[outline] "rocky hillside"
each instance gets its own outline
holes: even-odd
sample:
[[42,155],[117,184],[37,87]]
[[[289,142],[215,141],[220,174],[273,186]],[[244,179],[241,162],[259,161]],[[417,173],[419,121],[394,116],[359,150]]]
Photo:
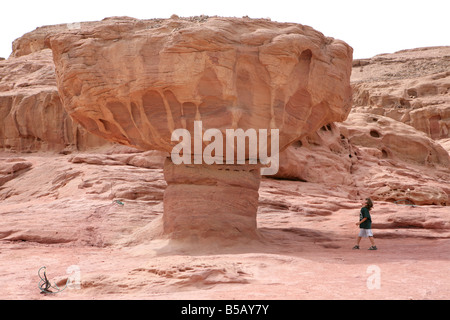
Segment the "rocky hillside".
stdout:
[[345,122],[326,125],[315,134],[298,141],[285,151],[281,159],[280,177],[330,185],[358,196],[370,195],[377,200],[414,204],[433,204],[448,205],[450,192],[449,183],[450,179],[449,140],[450,116],[450,47],[436,47],[405,50],[392,54],[379,55],[370,59],[354,60],[352,69],[353,107]]
[[51,51],[44,43],[45,37],[52,34],[68,28],[66,24],[62,25],[41,27],[26,34],[14,41],[12,54],[8,59],[0,60],[0,149],[18,152],[27,152],[46,151],[67,152],[75,150],[83,150],[104,145],[108,143],[102,139],[89,134],[80,126],[72,121],[63,107],[57,89],[53,60]]
[[352,80],[354,92],[353,99],[353,112],[364,112],[386,116],[409,125],[425,133],[434,140],[438,140],[446,145],[450,135],[450,47],[430,47],[399,51],[393,54],[386,54],[378,55],[370,59],[355,60],[353,64]]
[[[448,185],[450,133],[450,46],[405,50],[392,54],[382,54],[369,59],[354,60],[352,69],[353,107],[346,121],[342,123],[332,123],[292,144],[281,156],[281,166],[276,178],[334,185],[346,190],[350,198],[372,194],[377,200],[408,201],[418,204],[448,204],[450,191]],[[93,150],[98,147],[112,145],[101,138],[88,133],[69,117],[58,94],[51,51],[45,40],[48,36],[75,27],[71,25],[58,25],[38,28],[15,41],[13,45],[14,51],[10,58],[0,62],[0,148],[6,151],[22,152],[53,151],[66,153]],[[112,24],[122,18],[109,18],[106,22]],[[88,22],[93,24],[102,22]]]

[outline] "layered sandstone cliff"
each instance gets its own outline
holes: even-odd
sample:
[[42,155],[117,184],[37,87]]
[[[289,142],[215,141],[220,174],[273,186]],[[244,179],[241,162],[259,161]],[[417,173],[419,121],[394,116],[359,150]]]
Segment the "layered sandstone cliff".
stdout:
[[58,151],[83,150],[108,143],[102,139],[89,134],[69,117],[62,104],[57,90],[51,51],[48,48],[17,57],[13,57],[0,62],[0,119],[0,148],[22,152],[39,151]]
[[450,138],[450,47],[446,47],[431,47],[400,51],[393,54],[382,54],[369,59],[356,60],[353,64],[352,81],[354,111],[383,115],[405,123],[425,133],[434,140]]
[[14,41],[12,54],[9,58],[0,61],[0,149],[21,152],[52,151],[61,152],[67,152],[79,150],[86,150],[91,148],[110,144],[105,140],[87,133],[87,131],[75,122],[68,115],[62,104],[56,85],[55,70],[51,51],[44,43],[45,38],[51,34],[67,29],[69,25],[62,25],[41,27],[28,33]]

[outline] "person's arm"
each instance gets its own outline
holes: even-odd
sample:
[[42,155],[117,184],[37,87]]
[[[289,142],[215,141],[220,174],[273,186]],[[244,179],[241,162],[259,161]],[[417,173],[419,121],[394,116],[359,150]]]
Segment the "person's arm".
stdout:
[[367,217],[364,218],[360,221],[356,223],[357,226],[361,224],[362,223],[367,220]]

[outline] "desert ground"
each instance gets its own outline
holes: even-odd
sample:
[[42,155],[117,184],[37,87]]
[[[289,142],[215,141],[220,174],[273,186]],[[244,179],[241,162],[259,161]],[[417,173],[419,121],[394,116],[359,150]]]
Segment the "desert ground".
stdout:
[[[68,161],[69,155],[20,154],[21,161],[32,163],[33,169],[2,189],[2,196],[8,190],[14,193],[1,202],[2,221],[0,230],[1,280],[5,287],[1,299],[281,299],[448,299],[450,280],[442,271],[448,269],[450,246],[448,229],[423,230],[419,222],[425,217],[435,218],[438,224],[441,216],[448,214],[448,207],[403,205],[376,201],[372,213],[377,251],[369,251],[369,239],[362,239],[360,250],[352,250],[358,230],[354,223],[359,220],[360,202],[347,200],[340,191],[317,184],[263,178],[260,189],[260,205],[257,218],[260,240],[228,241],[224,239],[178,243],[174,240],[150,239],[153,225],[163,213],[161,202],[164,186],[162,169],[145,169],[124,165],[74,164]],[[63,289],[69,279],[69,287],[56,294],[40,294],[38,269],[46,265],[48,280]],[[131,200],[145,182],[148,193],[143,200]],[[417,218],[403,224],[394,217],[409,217]],[[2,154],[2,160],[13,159],[11,154]],[[113,201],[120,197],[121,204]]]

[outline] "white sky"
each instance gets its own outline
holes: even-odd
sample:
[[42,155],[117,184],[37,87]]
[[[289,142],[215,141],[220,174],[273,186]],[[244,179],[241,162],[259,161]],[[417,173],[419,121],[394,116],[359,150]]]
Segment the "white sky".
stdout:
[[328,36],[343,40],[354,48],[354,58],[368,58],[381,53],[389,53],[404,49],[428,46],[450,45],[450,2],[446,0],[369,0],[271,0],[155,0],[111,0],[107,1],[87,0],[58,1],[52,0],[9,0],[0,4],[0,57],[6,58],[10,55],[12,41],[39,26],[56,24],[99,20],[112,16],[128,16],[141,19],[167,18],[174,14],[181,16],[210,15],[241,17],[247,15],[252,18],[270,18],[274,21],[299,23],[310,26]]

